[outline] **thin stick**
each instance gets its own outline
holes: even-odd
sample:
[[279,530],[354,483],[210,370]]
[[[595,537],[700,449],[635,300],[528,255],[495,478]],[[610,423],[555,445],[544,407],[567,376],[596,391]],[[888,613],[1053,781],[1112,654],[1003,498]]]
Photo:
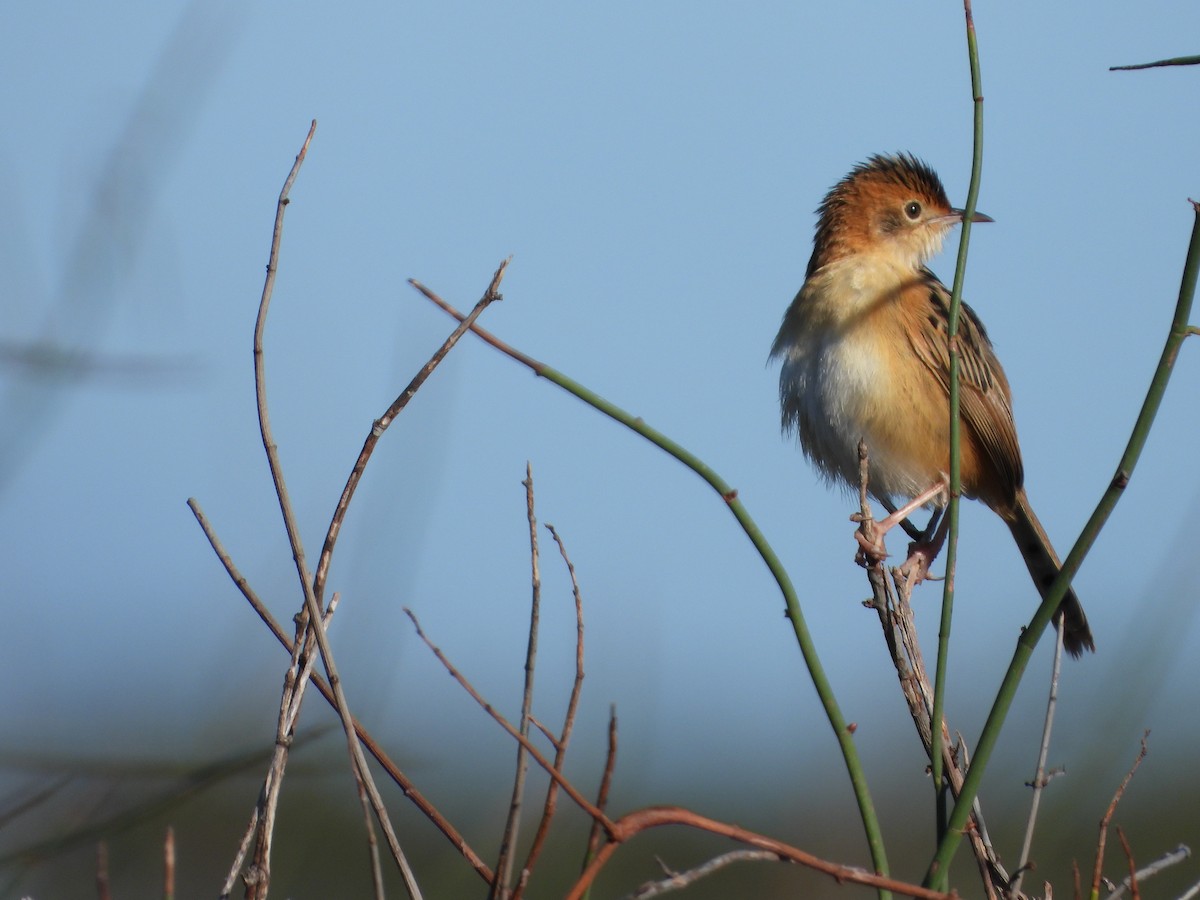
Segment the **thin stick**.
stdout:
[[[900,686],[927,757],[931,759],[934,751],[932,714],[934,691],[929,679],[917,634],[911,602],[912,585],[899,568],[892,568],[892,584],[886,578],[882,562],[871,564],[869,560],[866,568],[873,599],[869,602],[879,617],[886,645],[897,673]],[[988,838],[981,807],[977,798],[968,834],[988,900],[998,898],[997,882],[1004,887],[1009,879]],[[963,771],[967,765],[965,745],[962,750],[962,759],[958,760],[951,745],[949,728],[944,719],[938,724],[944,775],[953,795],[957,797],[964,779]],[[859,442],[860,512],[857,517],[868,543],[873,542],[870,531],[872,524],[869,497],[869,460],[866,442]]]
[[[264,782],[244,836],[230,868],[220,897],[225,898],[230,895],[239,875],[252,838],[256,836],[254,861],[244,877],[250,896],[263,897],[269,889],[271,852],[276,817],[286,765],[294,742],[295,722],[317,656],[309,654],[301,666],[300,657],[304,644],[298,641],[293,645],[280,703],[274,747]],[[327,623],[337,606],[332,601],[326,615]]]
[[376,445],[384,432],[404,409],[432,373],[484,310],[492,303],[500,300],[499,287],[511,257],[502,261],[496,270],[486,291],[472,310],[451,333],[392,403],[382,416],[374,422],[340,496],[327,531],[315,576],[314,593],[322,599],[334,548],[350,503]]
[[[491,869],[471,847],[467,841],[421,792],[388,755],[362,724],[354,720],[355,731],[362,743],[409,799],[449,840],[470,864],[485,883],[491,884],[494,877]],[[220,562],[252,608],[287,652],[292,653],[294,641],[284,630],[250,586],[230,557],[195,498],[189,498],[188,504]],[[310,680],[331,707],[335,707],[336,702],[332,691],[325,680],[315,672]]]
[[600,809],[589,801],[542,755],[540,751],[489,703],[481,695],[425,633],[413,611],[407,607],[403,610],[413,623],[419,637],[460,685],[497,723],[526,749],[531,756],[578,806],[594,820],[600,822],[607,832],[612,830],[612,823]]
[[1064,628],[1057,628],[1056,635],[1049,695],[1042,736],[1034,778],[1032,783],[1033,795],[1020,855],[1011,890],[1014,895],[1018,893],[1025,873],[1028,869],[1033,838],[1042,793],[1049,780],[1046,773],[1046,767],[1053,724],[1057,703],[1059,681],[1063,649],[1063,636]]
[[1099,834],[1091,888],[1093,897],[1098,897],[1101,883],[1104,855],[1108,828],[1117,807],[1128,785],[1148,752],[1147,740],[1150,732],[1146,730],[1142,737],[1139,751],[1132,765],[1116,790],[1110,803],[1099,825]]
[[[1137,870],[1134,874],[1138,881],[1142,882],[1164,870],[1187,860],[1191,855],[1191,849],[1186,845],[1180,844],[1177,848],[1164,854],[1158,859],[1143,868]],[[1117,900],[1125,894],[1132,884],[1132,879],[1127,876],[1105,900]]]
[[923,900],[957,900],[958,894],[940,892],[873,873],[860,868],[836,864],[772,838],[677,807],[649,807],[629,814],[612,823],[609,843],[603,847],[567,895],[567,900],[580,900],[598,874],[620,846],[645,830],[668,825],[681,825],[731,839],[758,849],[771,852],[785,860],[803,865],[829,875],[839,882],[850,882]]
[[1129,884],[1132,900],[1140,900],[1140,893],[1137,876],[1137,867],[1131,847],[1122,828],[1119,824],[1116,828],[1120,842],[1127,858],[1129,870],[1129,875],[1127,880]]
[[176,856],[175,837],[173,827],[167,826],[164,841],[164,900],[174,900],[175,894],[175,874]]
[[256,398],[261,437],[295,561],[302,588],[306,592],[311,589],[298,527],[286,487],[277,448],[270,424],[265,381],[264,339],[266,320],[277,275],[284,217],[290,198],[290,192],[305,158],[317,124],[314,118],[302,146],[285,181],[278,200],[265,282],[260,301],[254,334],[253,349]]
[[[582,598],[574,567],[568,555],[563,541],[553,526],[547,523],[545,526],[558,546],[560,554],[567,568],[572,586],[576,620],[576,642],[575,651],[576,671],[568,703],[561,736],[548,735],[556,748],[554,763],[555,769],[562,771],[577,714],[584,677],[584,627]],[[557,807],[558,787],[556,782],[551,781],[548,786],[543,811],[539,825],[519,877],[513,900],[521,900],[526,885],[547,838]],[[603,810],[604,804],[597,804]]]
[[[520,732],[525,738],[529,735],[537,655],[540,618],[541,590],[540,564],[531,462],[527,461],[526,476],[522,483],[525,489],[527,523],[529,532],[531,568],[531,609],[525,668],[525,677],[520,718]],[[519,830],[522,801],[528,770],[528,759],[523,745],[518,745],[516,766],[508,816],[502,836],[499,858],[496,867],[497,876],[491,893],[493,897],[505,900],[511,895],[509,887]]]
[[683,872],[670,871],[660,860],[660,864],[666,873],[668,878],[646,883],[630,894],[626,895],[625,900],[644,900],[684,889],[719,870],[737,862],[755,861],[776,862],[782,861],[779,855],[769,851],[755,850],[735,850],[715,857],[698,866]]
[[[618,745],[618,724],[615,704],[610,707],[610,716],[608,732],[608,743],[605,766],[597,794],[596,808],[606,810],[615,767]],[[597,820],[593,820],[583,864],[584,872],[596,856],[600,848],[602,836],[600,824]]]

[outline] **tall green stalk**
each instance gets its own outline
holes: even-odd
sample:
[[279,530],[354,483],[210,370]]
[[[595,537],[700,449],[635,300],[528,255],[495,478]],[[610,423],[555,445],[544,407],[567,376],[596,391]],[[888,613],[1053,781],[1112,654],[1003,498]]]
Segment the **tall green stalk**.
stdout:
[[1200,267],[1200,204],[1192,203],[1195,216],[1174,317],[1157,367],[1125,451],[1111,482],[1064,562],[1061,570],[1029,624],[1020,636],[1011,662],[983,729],[959,796],[949,818],[947,829],[926,875],[925,884],[934,889],[945,889],[950,863],[959,845],[988,761],[996,743],[1026,666],[1036,644],[1055,613],[1072,580],[1129,483],[1164,395],[1183,341],[1196,330],[1189,323]]

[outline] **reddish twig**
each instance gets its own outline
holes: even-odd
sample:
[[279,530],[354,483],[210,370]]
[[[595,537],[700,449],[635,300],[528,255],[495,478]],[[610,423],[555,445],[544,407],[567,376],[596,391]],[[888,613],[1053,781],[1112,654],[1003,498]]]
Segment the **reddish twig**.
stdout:
[[[602,810],[606,810],[615,767],[618,745],[618,725],[615,704],[610,709],[610,716],[608,732],[608,742],[605,765],[597,795],[597,807]],[[585,858],[583,862],[583,871],[585,871],[599,851],[602,838],[600,823],[594,820],[589,835]]]
[[1116,828],[1120,842],[1127,858],[1129,871],[1128,879],[1131,897],[1135,900],[1140,900],[1140,894],[1138,882],[1136,862],[1132,850],[1124,832],[1119,824]]
[[600,822],[606,832],[611,832],[612,824],[603,811],[585,798],[551,763],[530,741],[488,702],[481,695],[425,633],[413,611],[406,607],[404,611],[413,623],[418,635],[457,682],[503,729],[527,750],[530,755],[577,805],[595,821]]
[[1092,883],[1092,894],[1098,897],[1101,881],[1104,855],[1108,828],[1110,824],[1116,808],[1132,778],[1147,754],[1148,750],[1147,740],[1150,732],[1148,730],[1142,735],[1139,751],[1132,765],[1116,790],[1110,803],[1100,823],[1099,832]]
[[175,896],[175,876],[176,854],[175,837],[173,827],[167,826],[164,841],[164,900],[172,900]]
[[567,900],[580,900],[603,867],[621,845],[646,830],[667,825],[681,825],[732,839],[775,854],[783,860],[803,865],[829,875],[839,882],[852,882],[922,900],[952,900],[958,896],[957,892],[944,893],[876,874],[860,868],[833,863],[769,837],[732,825],[714,820],[685,809],[676,807],[649,807],[629,814],[613,822],[609,832],[610,841],[599,852],[567,895]]
[[[1134,873],[1122,881],[1105,900],[1119,900],[1132,885],[1134,880],[1142,882],[1164,870],[1188,859],[1191,855],[1191,849],[1186,845],[1180,844],[1175,849],[1164,854],[1159,858]],[[1195,894],[1186,893],[1177,900],[1182,900]]]

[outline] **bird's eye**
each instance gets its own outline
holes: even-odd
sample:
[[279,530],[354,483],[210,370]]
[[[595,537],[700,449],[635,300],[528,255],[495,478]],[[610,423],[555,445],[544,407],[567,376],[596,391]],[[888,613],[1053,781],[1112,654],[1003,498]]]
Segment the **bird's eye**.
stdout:
[[904,212],[909,219],[914,221],[918,219],[922,210],[921,204],[914,200],[907,203],[904,208]]

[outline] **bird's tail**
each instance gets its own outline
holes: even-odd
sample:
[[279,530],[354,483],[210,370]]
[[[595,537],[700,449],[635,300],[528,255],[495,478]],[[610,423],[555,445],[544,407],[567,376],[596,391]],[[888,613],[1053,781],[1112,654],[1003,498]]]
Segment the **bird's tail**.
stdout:
[[[1019,491],[1014,516],[1008,524],[1037,589],[1044,598],[1061,568],[1061,564],[1042,526],[1029,504],[1024,491]],[[1072,657],[1078,657],[1086,650],[1095,652],[1095,646],[1085,613],[1073,588],[1068,590],[1061,603],[1055,618],[1056,625],[1063,629],[1063,644]]]

